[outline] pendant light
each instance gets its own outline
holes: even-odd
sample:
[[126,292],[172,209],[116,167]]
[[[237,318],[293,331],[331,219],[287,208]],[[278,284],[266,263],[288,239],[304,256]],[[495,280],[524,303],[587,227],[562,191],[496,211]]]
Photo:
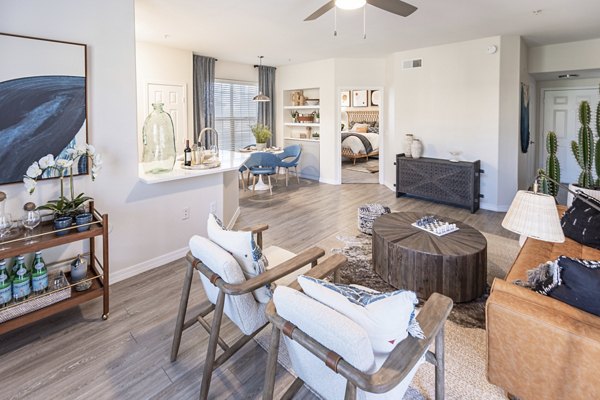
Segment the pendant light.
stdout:
[[[260,102],[270,102],[271,100],[270,98],[262,93],[262,91],[259,91],[259,94],[253,98],[253,101]],[[262,67],[262,59],[265,57],[263,56],[259,56],[259,67]]]

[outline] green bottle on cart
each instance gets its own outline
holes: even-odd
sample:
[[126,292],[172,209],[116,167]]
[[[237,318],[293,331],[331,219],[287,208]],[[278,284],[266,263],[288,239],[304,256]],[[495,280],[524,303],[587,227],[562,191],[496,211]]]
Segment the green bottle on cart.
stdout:
[[[16,272],[13,277],[12,286],[13,298],[15,302],[19,302],[24,300],[28,298],[31,293],[30,276],[29,272],[25,265],[24,258],[21,254],[17,257],[16,268]],[[15,269],[13,266],[13,272]]]
[[0,261],[0,308],[4,308],[9,304],[12,299],[12,283],[7,270],[6,266],[6,262],[4,259]]
[[41,251],[36,251],[31,267],[29,270],[31,274],[31,279],[32,293],[38,295],[44,293],[48,287],[48,274],[45,261],[42,259]]

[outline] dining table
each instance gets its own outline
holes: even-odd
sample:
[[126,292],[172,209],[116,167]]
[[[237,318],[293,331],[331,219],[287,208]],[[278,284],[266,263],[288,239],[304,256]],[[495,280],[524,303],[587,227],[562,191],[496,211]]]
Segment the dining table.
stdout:
[[[238,150],[239,153],[250,154],[261,152],[276,154],[280,154],[284,151],[282,148],[276,147],[265,148],[264,150],[259,150],[255,148],[249,147],[251,148],[243,148]],[[267,184],[263,181],[262,175],[259,175],[258,182],[254,185],[247,186],[249,190],[262,191],[270,190],[271,186]],[[243,165],[250,170],[244,163]]]

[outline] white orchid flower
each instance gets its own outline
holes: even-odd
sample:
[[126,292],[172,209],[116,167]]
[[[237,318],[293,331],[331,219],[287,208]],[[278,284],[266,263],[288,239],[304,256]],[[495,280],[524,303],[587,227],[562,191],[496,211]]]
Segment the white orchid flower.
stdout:
[[76,152],[76,156],[82,156],[87,154],[87,146],[85,145],[77,145],[75,148]]
[[94,165],[98,165],[98,166],[102,165],[103,161],[101,156],[99,153],[95,153],[92,157],[92,162]]
[[23,178],[23,180],[25,187],[28,193],[31,194],[33,193],[36,187],[37,181],[27,176]]
[[42,170],[39,166],[37,161],[36,161],[27,169],[26,174],[29,177],[33,179],[34,179],[38,177],[42,174],[43,171]]
[[52,154],[48,154],[40,159],[38,163],[40,168],[44,170],[50,167],[53,167],[55,164],[54,156]]
[[73,160],[67,159],[57,159],[55,163],[56,167],[60,169],[65,169],[70,168],[73,164]]
[[87,144],[87,152],[90,156],[94,156],[96,154],[96,150],[94,146],[90,144]]

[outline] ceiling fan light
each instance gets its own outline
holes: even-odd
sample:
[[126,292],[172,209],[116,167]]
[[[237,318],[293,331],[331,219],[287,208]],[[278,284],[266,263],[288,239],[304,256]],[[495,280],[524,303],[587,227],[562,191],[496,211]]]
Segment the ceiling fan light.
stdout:
[[350,10],[357,9],[362,7],[366,4],[366,0],[335,0],[335,3],[336,7],[343,9]]

